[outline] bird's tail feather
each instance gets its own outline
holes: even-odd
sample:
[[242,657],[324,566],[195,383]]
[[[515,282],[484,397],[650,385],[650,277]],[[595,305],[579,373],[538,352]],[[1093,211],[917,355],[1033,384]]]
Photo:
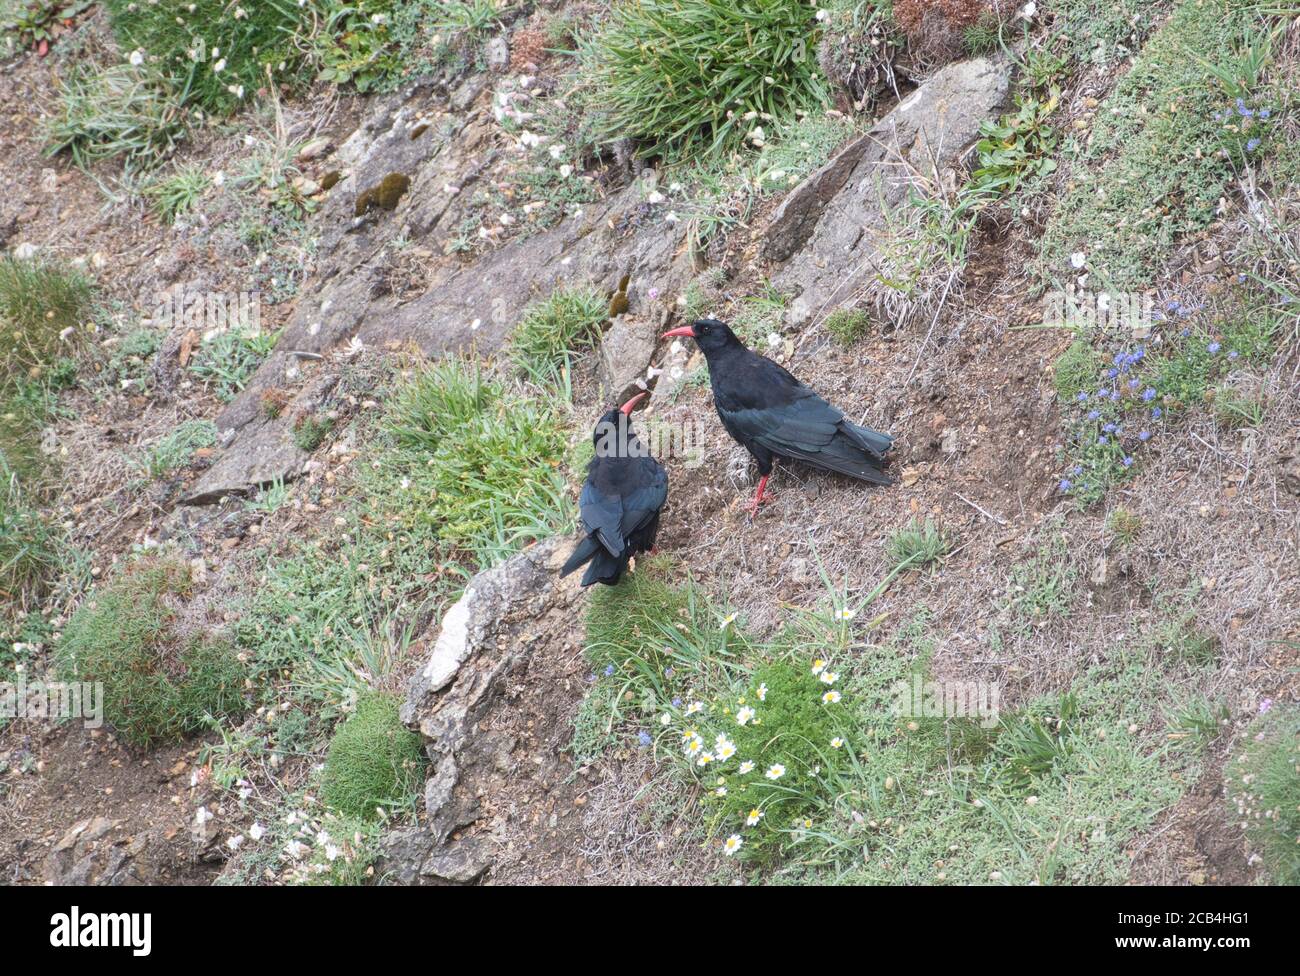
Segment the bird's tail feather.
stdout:
[[582,565],[590,563],[582,579],[581,585],[585,587],[597,582],[609,585],[617,585],[628,564],[628,556],[613,556],[592,536],[587,536],[580,542],[562,568],[560,573],[561,577],[567,576]]
[[587,536],[580,542],[562,568],[560,575],[563,577],[568,575],[591,559],[601,547],[592,536]]
[[627,555],[616,557],[611,555],[601,547],[595,554],[582,579],[582,585],[586,587],[598,582],[607,585],[616,585],[627,568],[628,560]]
[[893,444],[893,436],[875,430],[871,428],[858,425],[845,421],[842,425],[859,444],[863,449],[881,459]]

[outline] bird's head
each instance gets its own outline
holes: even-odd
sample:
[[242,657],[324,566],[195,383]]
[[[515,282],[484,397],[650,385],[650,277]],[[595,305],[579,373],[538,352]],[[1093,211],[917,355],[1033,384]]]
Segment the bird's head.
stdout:
[[694,338],[702,351],[707,355],[731,346],[741,346],[740,341],[726,324],[719,320],[710,318],[697,319],[690,325],[677,328],[664,333],[661,338],[676,337],[689,337]]
[[636,434],[632,427],[630,417],[633,410],[640,402],[650,395],[647,390],[635,395],[620,407],[611,408],[601,417],[593,431],[593,441],[599,456],[635,456],[635,449],[630,446],[637,443]]

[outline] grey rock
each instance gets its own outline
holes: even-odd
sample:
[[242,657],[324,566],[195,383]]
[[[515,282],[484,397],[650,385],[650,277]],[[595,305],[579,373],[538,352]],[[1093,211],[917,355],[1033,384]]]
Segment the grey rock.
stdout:
[[774,213],[768,225],[764,247],[766,256],[773,260],[783,261],[789,258],[807,242],[828,204],[843,187],[871,144],[872,136],[869,132],[853,140],[785,197]]
[[[977,137],[980,125],[1005,103],[1009,85],[1008,65],[983,58],[947,65],[901,103],[863,137],[842,151],[857,159],[846,179],[834,160],[810,178],[811,186],[794,190],[776,252],[784,253],[802,238],[805,243],[772,280],[778,289],[798,293],[787,314],[790,324],[803,324],[821,309],[850,299],[875,259],[874,245],[889,210],[905,202],[913,171],[934,179],[955,166]],[[841,186],[829,201],[822,199],[838,181]],[[815,219],[815,225],[809,233],[807,224]]]
[[484,54],[485,62],[489,70],[496,73],[503,73],[508,69],[510,61],[510,54],[508,42],[504,35],[498,34],[488,40],[484,48]]
[[622,315],[617,318],[607,331],[600,345],[602,383],[615,402],[621,403],[628,397],[645,388],[647,373],[658,342],[657,332],[652,323],[632,315]]

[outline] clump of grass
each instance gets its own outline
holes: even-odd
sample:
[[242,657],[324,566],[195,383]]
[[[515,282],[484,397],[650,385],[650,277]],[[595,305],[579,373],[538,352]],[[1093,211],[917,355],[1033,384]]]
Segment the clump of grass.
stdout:
[[0,454],[0,606],[23,608],[44,592],[48,581],[56,575],[61,565],[60,535],[34,508],[29,506],[19,488],[18,479],[8,470],[3,454]]
[[212,388],[223,402],[229,402],[244,389],[249,379],[276,344],[278,333],[265,333],[242,327],[234,327],[218,333],[202,343],[189,366],[190,371],[206,385]]
[[828,100],[814,55],[816,37],[814,9],[796,0],[760,0],[742,7],[718,0],[643,0],[616,4],[601,29],[581,40],[579,57],[595,91],[592,102],[603,107],[602,129],[607,139],[633,138],[652,153],[711,154],[739,146],[746,138],[761,145],[759,133],[766,118],[788,118]]
[[390,516],[403,526],[430,530],[447,549],[473,552],[480,563],[492,563],[529,541],[561,531],[572,522],[572,508],[564,475],[567,441],[564,405],[555,400],[533,397],[484,376],[479,366],[451,360],[429,366],[396,393],[385,427],[396,449],[373,475],[386,483],[406,479],[406,486],[393,494],[421,499],[420,506],[401,505]]
[[1071,560],[1067,543],[1061,535],[1055,533],[1029,558],[1013,565],[1006,606],[1013,617],[1023,624],[1041,626],[1052,620],[1065,618],[1069,615],[1079,571]]
[[[180,96],[166,79],[128,63],[103,67],[76,67],[61,85],[55,109],[43,123],[45,147],[49,156],[66,151],[77,165],[84,168],[103,160],[121,157],[129,168],[148,169],[166,159],[187,134],[187,123]],[[164,7],[141,4],[157,11]]]
[[1287,885],[1300,884],[1300,716],[1300,710],[1291,705],[1275,706],[1270,701],[1268,709],[1246,732],[1239,753],[1230,766],[1228,789],[1230,813],[1240,824],[1252,849],[1258,853],[1276,883]]
[[423,774],[424,760],[419,736],[405,728],[400,721],[398,699],[391,695],[373,693],[362,696],[357,702],[355,713],[339,726],[330,745],[324,768],[321,795],[326,804],[345,814],[365,819],[373,819],[381,808],[387,811],[412,806]]
[[1080,393],[1091,391],[1096,384],[1101,371],[1101,361],[1088,338],[1080,336],[1075,338],[1071,344],[1056,360],[1053,372],[1053,381],[1058,397],[1066,403],[1076,400]]
[[1106,527],[1111,536],[1122,546],[1130,545],[1135,542],[1141,532],[1143,525],[1141,517],[1127,508],[1117,507],[1110,512],[1106,521]]
[[242,5],[243,16],[236,16],[228,0],[194,0],[182,9],[165,3],[140,3],[133,0],[108,0],[107,7],[112,28],[122,51],[140,51],[150,70],[168,79],[177,91],[185,92],[187,100],[212,113],[228,113],[261,89],[271,85],[290,90],[302,84],[298,69],[305,57],[297,38],[307,32],[317,4],[305,5],[289,0],[266,0]]
[[205,728],[209,720],[236,717],[245,710],[241,690],[246,673],[229,641],[207,635],[186,636],[176,629],[176,604],[189,595],[192,585],[187,566],[166,560],[151,560],[135,564],[88,597],[70,619],[55,652],[59,672],[65,680],[104,684],[104,717],[124,740],[139,749],[178,739]]
[[172,224],[178,217],[187,212],[194,206],[211,184],[211,180],[202,167],[195,165],[178,167],[172,175],[154,181],[145,188],[145,193],[153,202],[155,210],[165,223]]
[[293,427],[292,435],[295,444],[299,449],[309,453],[314,452],[325,440],[333,430],[334,422],[330,417],[318,415],[303,415],[297,419]]
[[609,299],[595,288],[561,288],[547,298],[530,306],[513,333],[510,349],[511,359],[522,373],[536,380],[545,381],[569,366],[573,357],[579,350],[590,347],[599,336],[600,325],[608,318]]
[[165,477],[190,464],[196,451],[212,446],[216,441],[216,426],[209,420],[190,420],[182,423],[162,438],[147,454],[144,465],[149,477],[157,479]]
[[841,345],[847,347],[858,341],[866,335],[870,324],[869,316],[861,309],[840,308],[833,312],[825,319],[824,326],[829,334]]
[[94,294],[93,285],[85,275],[46,258],[21,259],[7,256],[0,259],[0,382],[52,363],[59,355],[64,330],[77,327],[90,312]]
[[950,548],[950,542],[932,519],[927,518],[922,522],[913,518],[907,525],[891,534],[887,539],[885,548],[893,573],[905,568],[919,569],[937,562],[947,554]]

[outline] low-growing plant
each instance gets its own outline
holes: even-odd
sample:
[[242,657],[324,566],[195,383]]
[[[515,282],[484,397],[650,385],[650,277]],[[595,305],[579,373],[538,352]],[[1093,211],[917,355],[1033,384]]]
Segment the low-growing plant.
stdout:
[[177,168],[170,176],[158,179],[146,186],[145,193],[153,202],[156,211],[164,222],[170,224],[193,207],[211,185],[211,179],[200,165],[185,165]]
[[205,728],[210,720],[236,717],[244,711],[242,692],[245,671],[229,641],[203,633],[188,635],[177,629],[177,606],[193,589],[187,566],[161,558],[134,564],[94,591],[72,615],[54,652],[59,672],[65,680],[102,684],[104,716],[124,741],[141,749],[176,740]]
[[315,451],[333,431],[334,425],[333,419],[325,415],[305,414],[297,418],[293,426],[292,433],[294,443],[300,450],[310,453]]
[[539,382],[548,382],[570,366],[573,358],[578,352],[591,346],[599,336],[600,325],[608,318],[610,303],[609,298],[593,287],[561,288],[528,308],[512,335],[510,349],[512,360],[523,374]]
[[23,608],[44,592],[48,582],[59,572],[61,561],[61,535],[36,509],[29,505],[20,490],[17,477],[8,469],[4,456],[0,453],[0,620],[6,615],[3,611]]
[[321,796],[325,803],[342,813],[368,820],[375,818],[379,810],[390,811],[413,807],[425,764],[420,737],[403,726],[399,717],[399,703],[396,696],[372,692],[358,699],[355,712],[338,727],[331,742],[322,775]]
[[1118,543],[1123,546],[1131,545],[1137,538],[1141,532],[1143,525],[1141,517],[1127,508],[1117,507],[1111,511],[1107,517],[1106,524],[1107,530]]
[[1055,171],[1057,164],[1052,156],[1059,138],[1046,121],[1055,111],[1060,99],[1060,91],[1053,91],[1045,101],[1023,93],[1019,98],[1017,112],[1005,115],[997,122],[986,120],[980,127],[981,138],[975,148],[978,164],[971,174],[971,184],[974,188],[1006,195],[1014,192],[1025,180],[1040,179]]
[[51,155],[67,151],[76,165],[84,168],[103,160],[121,158],[129,169],[150,169],[168,158],[187,133],[186,117],[181,96],[167,80],[150,71],[128,64],[117,64],[106,67],[82,66],[75,68],[61,84],[55,109],[42,123],[46,152]]
[[161,438],[147,454],[144,467],[150,478],[163,478],[190,464],[196,451],[212,446],[216,441],[216,425],[207,420],[189,420],[182,423]]
[[905,526],[889,535],[885,547],[886,555],[890,562],[891,570],[923,568],[941,560],[949,551],[951,544],[939,527],[929,517],[922,522],[914,518]]
[[65,342],[65,330],[76,330],[90,313],[94,295],[93,284],[85,275],[50,259],[0,257],[0,384],[32,370],[51,365],[63,349],[71,348]]
[[1096,384],[1101,371],[1101,361],[1088,338],[1079,335],[1055,361],[1053,373],[1053,381],[1058,397],[1065,402],[1075,401],[1080,394],[1091,390]]
[[278,339],[278,333],[265,333],[238,326],[218,333],[201,343],[189,366],[190,371],[202,382],[213,389],[222,402],[229,402],[242,391],[257,368],[274,347]]
[[712,154],[744,144],[762,145],[769,119],[788,118],[826,102],[827,96],[813,53],[816,37],[814,8],[794,0],[759,0],[741,7],[718,0],[644,0],[615,4],[600,28],[580,41],[582,69],[596,91],[592,103],[602,106],[601,126],[606,139],[633,138],[651,153]]
[[836,310],[826,317],[824,326],[828,333],[842,346],[850,346],[866,335],[870,324],[869,316],[863,310],[854,308],[842,308]]
[[1259,854],[1275,883],[1287,885],[1300,884],[1300,773],[1300,711],[1293,705],[1276,705],[1268,700],[1262,708],[1263,713],[1247,730],[1229,767],[1227,789],[1230,815],[1240,824],[1252,849]]

